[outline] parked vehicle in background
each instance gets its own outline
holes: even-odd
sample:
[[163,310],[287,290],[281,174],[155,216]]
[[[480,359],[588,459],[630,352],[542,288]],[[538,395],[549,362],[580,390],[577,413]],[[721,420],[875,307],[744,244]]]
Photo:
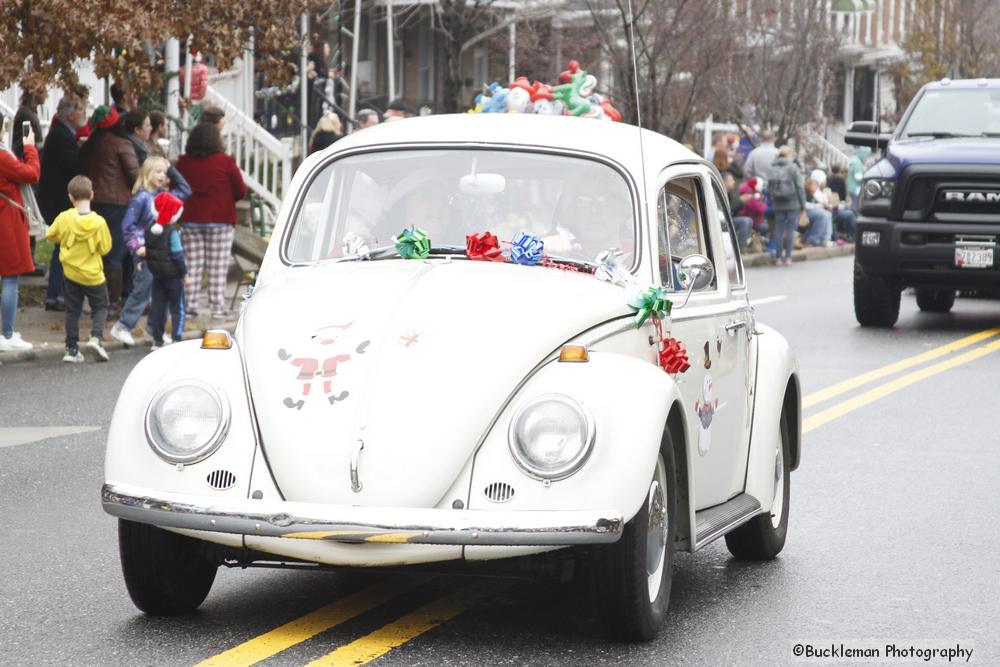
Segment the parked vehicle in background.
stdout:
[[1000,238],[1000,79],[944,80],[925,85],[914,98],[893,133],[879,133],[875,122],[853,122],[845,138],[848,144],[883,149],[883,156],[865,172],[860,199],[854,278],[855,315],[862,326],[892,327],[898,317],[902,289],[915,286],[918,307],[927,312],[948,312],[953,307],[957,290],[996,289],[1000,282],[997,260],[997,243]]

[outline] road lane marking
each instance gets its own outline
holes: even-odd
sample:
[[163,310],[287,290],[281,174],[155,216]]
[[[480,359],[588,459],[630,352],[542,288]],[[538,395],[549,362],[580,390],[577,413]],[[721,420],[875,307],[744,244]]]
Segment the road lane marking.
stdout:
[[199,663],[194,667],[247,667],[309,639],[316,635],[366,612],[427,582],[428,577],[391,577],[345,597]]
[[753,306],[757,306],[769,303],[776,302],[784,300],[788,298],[786,295],[775,295],[777,296],[766,297],[758,299],[750,300],[750,304]]
[[856,388],[905,369],[913,367],[969,346],[1000,334],[1000,328],[992,328],[965,337],[922,353],[848,379],[804,397],[802,405],[803,409],[807,408]]
[[975,360],[1000,349],[1000,339],[951,358],[913,372],[876,387],[853,398],[831,407],[803,420],[802,432],[806,433],[830,421],[903,389],[915,383],[956,367]]
[[100,430],[101,426],[48,426],[44,427],[8,427],[0,428],[0,448],[9,447],[32,443],[51,438],[88,433]]
[[428,604],[318,659],[308,663],[306,667],[357,666],[370,662],[426,632],[454,618],[483,600],[499,593],[513,585],[511,581],[486,580],[473,583]]

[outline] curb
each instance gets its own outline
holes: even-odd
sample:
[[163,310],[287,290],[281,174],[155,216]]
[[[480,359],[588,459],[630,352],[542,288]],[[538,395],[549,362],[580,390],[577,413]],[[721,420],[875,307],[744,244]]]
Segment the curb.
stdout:
[[[854,254],[854,244],[847,244],[840,246],[803,248],[792,252],[792,262],[812,261]],[[759,253],[747,254],[743,256],[744,267],[753,267],[774,265],[775,259],[768,251]]]
[[[60,344],[43,348],[38,346],[30,350],[15,352],[0,352],[0,366],[31,361],[46,361],[52,359],[61,359],[64,354],[64,349]],[[145,334],[135,337],[136,344],[130,347],[113,338],[107,337],[103,342],[103,347],[110,352],[116,350],[131,350],[145,348],[147,352],[153,341],[150,335]],[[212,329],[225,329],[232,332],[236,324],[236,320],[220,320],[213,326],[200,328],[202,332]],[[193,335],[183,340],[191,340],[197,337]]]

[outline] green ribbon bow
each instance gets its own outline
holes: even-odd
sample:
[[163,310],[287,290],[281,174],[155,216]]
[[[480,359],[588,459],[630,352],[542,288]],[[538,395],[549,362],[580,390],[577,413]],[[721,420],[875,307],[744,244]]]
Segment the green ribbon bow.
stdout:
[[650,287],[629,301],[628,305],[638,310],[634,322],[636,328],[641,327],[650,316],[656,321],[670,315],[673,303],[667,299],[665,290],[661,287]]
[[429,256],[431,244],[428,234],[425,230],[419,227],[405,228],[402,233],[392,239],[401,258],[406,259],[423,259]]

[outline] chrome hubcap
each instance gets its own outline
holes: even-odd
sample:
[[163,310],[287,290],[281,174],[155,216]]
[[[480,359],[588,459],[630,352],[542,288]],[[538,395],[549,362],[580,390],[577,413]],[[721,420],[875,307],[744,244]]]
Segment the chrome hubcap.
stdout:
[[647,502],[648,510],[648,519],[646,541],[646,566],[649,601],[654,602],[658,595],[663,575],[668,529],[668,518],[664,492],[666,483],[665,472],[662,460],[658,459],[656,471],[656,475],[650,485]]
[[779,439],[779,444],[776,452],[775,465],[775,474],[774,495],[772,503],[771,516],[772,527],[777,528],[780,526],[783,509],[783,449],[782,444]]

